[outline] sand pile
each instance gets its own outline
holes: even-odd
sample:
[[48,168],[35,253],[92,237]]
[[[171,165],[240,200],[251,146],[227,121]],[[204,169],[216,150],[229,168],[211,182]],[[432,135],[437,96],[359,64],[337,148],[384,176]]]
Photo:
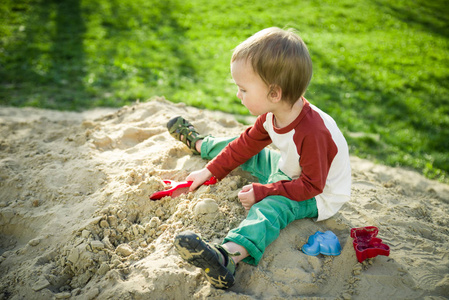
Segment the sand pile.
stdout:
[[[336,216],[324,222],[302,220],[292,223],[268,249],[261,263],[257,267],[239,264],[236,285],[228,291],[217,290],[209,285],[199,270],[183,262],[173,249],[174,235],[186,229],[200,233],[208,241],[220,242],[230,228],[236,227],[246,215],[237,198],[238,190],[254,178],[238,169],[214,186],[202,186],[197,192],[150,202],[149,195],[163,188],[163,179],[182,181],[188,173],[203,167],[207,163],[169,136],[165,125],[172,116],[181,115],[192,121],[201,133],[219,136],[235,136],[245,128],[229,115],[173,104],[162,99],[154,100],[118,110],[95,110],[82,113],[59,112],[28,108],[24,109],[1,107],[0,115],[0,299],[309,299],[409,299],[413,298],[444,299],[449,292],[449,186],[425,179],[417,173],[378,165],[353,157],[353,197]],[[379,237],[392,248],[390,257],[380,256],[358,263],[349,233],[351,228],[371,225],[379,227]],[[331,230],[338,236],[343,250],[340,256],[307,256],[299,250],[317,230]]]

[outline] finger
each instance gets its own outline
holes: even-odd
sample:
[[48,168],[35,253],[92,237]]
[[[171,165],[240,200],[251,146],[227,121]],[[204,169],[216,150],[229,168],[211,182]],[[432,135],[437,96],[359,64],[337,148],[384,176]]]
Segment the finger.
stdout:
[[246,193],[244,192],[239,192],[238,195],[238,197],[241,203],[245,202],[246,198]]
[[252,185],[246,185],[244,186],[243,186],[241,191],[245,192],[249,191],[252,187]]
[[238,198],[242,205],[245,205],[245,197],[239,194],[238,197]]
[[187,181],[194,181],[195,179],[195,178],[192,173],[188,175],[185,179]]
[[192,191],[193,191],[203,184],[203,183],[207,181],[208,177],[204,178],[201,176],[194,178],[192,185],[191,185],[189,190]]
[[189,189],[189,191],[193,191],[199,187],[202,183],[200,180],[194,180],[192,184]]
[[244,197],[251,191],[249,190],[243,190],[243,189],[239,191],[238,196],[241,197],[239,196]]

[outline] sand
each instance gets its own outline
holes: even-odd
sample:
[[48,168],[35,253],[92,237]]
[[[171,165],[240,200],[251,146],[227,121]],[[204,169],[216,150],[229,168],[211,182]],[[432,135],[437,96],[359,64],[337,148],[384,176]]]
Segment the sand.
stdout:
[[[201,133],[219,136],[235,136],[245,128],[233,116],[174,104],[160,98],[116,110],[100,109],[80,113],[24,108],[0,107],[0,299],[300,299],[445,299],[449,294],[449,186],[426,179],[416,172],[383,166],[351,156],[353,172],[352,198],[337,215],[326,221],[298,220],[289,225],[267,250],[261,263],[256,267],[241,263],[238,267],[235,286],[225,291],[213,288],[198,269],[185,263],[173,249],[174,235],[184,230],[193,230],[211,242],[220,242],[230,228],[236,227],[246,216],[237,198],[238,189],[254,179],[249,174],[237,169],[216,185],[201,187],[197,192],[150,202],[149,195],[163,187],[162,179],[183,180],[188,173],[203,167],[207,163],[168,134],[165,125],[172,116],[181,115],[192,121]],[[391,248],[390,256],[378,256],[359,263],[356,258],[350,228],[376,225],[379,229],[378,237]],[[340,241],[342,252],[339,256],[307,256],[300,250],[311,234],[332,230]]]

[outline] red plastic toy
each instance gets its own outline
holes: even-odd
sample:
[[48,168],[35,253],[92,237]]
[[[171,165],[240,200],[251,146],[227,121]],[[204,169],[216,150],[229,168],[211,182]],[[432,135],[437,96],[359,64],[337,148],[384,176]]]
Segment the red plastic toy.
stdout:
[[[153,193],[150,197],[151,200],[158,200],[164,197],[169,196],[173,198],[178,196],[184,193],[188,192],[188,188],[192,185],[193,181],[188,181],[178,182],[170,180],[164,180],[163,182],[167,185],[166,189],[162,191],[160,191]],[[210,179],[203,183],[203,185],[211,185],[217,183],[217,179],[215,177],[211,177]]]
[[373,226],[367,226],[369,227],[353,228],[351,230],[351,237],[354,238],[353,244],[355,249],[357,258],[360,263],[369,258],[375,257],[379,255],[389,256],[390,251],[390,247],[382,242],[381,238],[376,238],[378,232],[378,228]]

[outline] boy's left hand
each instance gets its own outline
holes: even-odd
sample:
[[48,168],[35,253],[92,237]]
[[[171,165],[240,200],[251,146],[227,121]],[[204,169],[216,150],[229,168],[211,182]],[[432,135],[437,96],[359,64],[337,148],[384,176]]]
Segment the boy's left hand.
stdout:
[[252,184],[244,186],[243,186],[241,191],[238,193],[238,197],[243,207],[247,210],[249,210],[256,202],[255,196]]

